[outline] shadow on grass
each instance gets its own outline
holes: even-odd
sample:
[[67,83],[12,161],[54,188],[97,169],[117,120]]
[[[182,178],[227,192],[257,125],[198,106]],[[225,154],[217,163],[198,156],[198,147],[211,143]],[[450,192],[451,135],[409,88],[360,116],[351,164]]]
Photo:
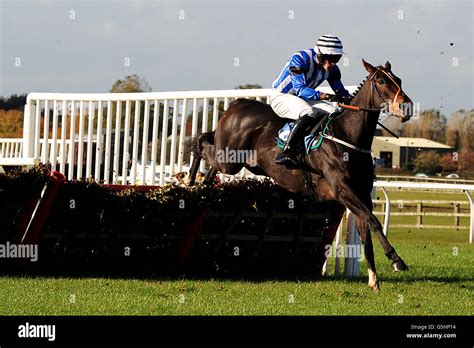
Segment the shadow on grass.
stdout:
[[[41,279],[46,278],[69,279],[84,279],[93,278],[119,280],[160,281],[226,281],[257,283],[274,282],[291,282],[308,283],[312,282],[337,283],[341,282],[366,284],[368,276],[363,274],[357,277],[349,278],[331,275],[327,276],[319,276],[307,274],[302,275],[288,274],[283,275],[253,274],[249,274],[245,275],[237,274],[232,275],[228,274],[169,274],[165,275],[151,274],[135,274],[126,272],[122,273],[90,272],[37,272],[33,273],[1,272],[0,277],[17,278],[36,278]],[[465,276],[446,276],[424,275],[417,276],[406,273],[404,274],[392,274],[387,277],[379,276],[379,280],[383,283],[392,283],[411,284],[421,282],[433,282],[443,284],[458,284],[459,286],[474,290],[474,287],[462,283],[474,281],[473,277]]]

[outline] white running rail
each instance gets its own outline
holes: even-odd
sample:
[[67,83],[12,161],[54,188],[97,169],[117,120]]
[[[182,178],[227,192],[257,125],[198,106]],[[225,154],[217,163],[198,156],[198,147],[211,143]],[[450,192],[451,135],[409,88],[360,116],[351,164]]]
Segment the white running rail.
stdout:
[[[230,102],[238,98],[251,98],[267,102],[270,96],[271,90],[265,89],[241,90],[134,93],[77,94],[73,93],[29,93],[25,110],[25,117],[23,147],[23,157],[40,158],[42,163],[50,162],[52,167],[66,174],[69,179],[92,178],[107,184],[162,185],[169,180],[173,173],[180,172],[191,163],[193,155],[185,156],[186,140],[200,132],[205,132],[216,126],[222,109],[227,109]],[[200,169],[205,170],[205,162]]]

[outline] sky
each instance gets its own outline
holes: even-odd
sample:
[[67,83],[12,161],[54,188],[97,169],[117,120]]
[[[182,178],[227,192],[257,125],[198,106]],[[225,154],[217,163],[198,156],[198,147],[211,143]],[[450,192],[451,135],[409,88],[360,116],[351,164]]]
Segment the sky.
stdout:
[[404,91],[422,110],[434,108],[449,116],[454,110],[474,108],[474,39],[473,0],[429,1],[351,1],[301,1],[265,0],[215,1],[205,0],[183,1],[144,0],[98,1],[0,0],[0,96],[33,92],[108,92],[115,81],[136,73],[148,81],[153,91],[172,91],[232,89],[238,85],[252,83],[268,88],[294,52],[313,47],[322,34],[335,34],[342,40],[346,54],[339,64],[344,85],[357,85],[368,75],[361,63],[361,57],[375,65],[391,62],[393,72],[401,78]]

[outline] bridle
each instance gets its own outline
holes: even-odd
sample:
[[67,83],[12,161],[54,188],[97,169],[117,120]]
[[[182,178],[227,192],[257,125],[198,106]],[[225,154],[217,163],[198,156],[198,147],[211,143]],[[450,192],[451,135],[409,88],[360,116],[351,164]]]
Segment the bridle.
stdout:
[[[371,81],[372,85],[372,102],[374,105],[373,93],[374,89],[379,97],[384,103],[389,105],[389,115],[393,115],[397,116],[397,114],[400,110],[399,105],[396,101],[401,91],[401,87],[399,85],[385,70],[379,68],[375,68],[377,69],[372,75],[369,79]],[[383,72],[395,85],[398,89],[394,97],[392,102],[387,102],[380,93],[378,89],[374,80],[376,73],[380,71]]]
[[[396,101],[401,91],[401,87],[399,85],[385,70],[379,68],[375,68],[378,69],[368,78],[371,83],[371,96],[372,104],[375,105],[374,98],[374,89],[380,99],[387,105],[389,105],[389,114],[387,115],[393,116],[397,116],[400,110],[399,105]],[[398,89],[393,99],[393,102],[387,102],[381,94],[378,89],[375,82],[375,76],[379,71],[385,74],[395,85]],[[349,105],[341,103],[338,103],[338,106],[342,108],[356,111],[360,111],[375,112],[381,111],[385,108],[372,108],[364,107],[353,105]]]
[[[397,86],[398,90],[394,98],[392,103],[388,103],[389,107],[389,116],[398,116],[397,114],[400,110],[399,105],[396,101],[400,92],[401,92],[401,88],[397,82],[385,71],[379,68],[375,68],[378,69],[368,78],[371,83],[371,95],[372,105],[375,105],[374,98],[374,90],[382,101],[387,105],[387,101],[382,97],[377,87],[374,79],[377,72],[381,71]],[[345,146],[354,150],[362,153],[371,154],[371,149],[363,149],[331,135],[325,134],[325,130],[321,133],[322,137]],[[353,105],[347,105],[342,103],[338,103],[338,106],[342,108],[356,111],[379,112],[385,108],[372,108],[364,107]],[[396,134],[378,121],[378,124],[394,136],[398,138]]]

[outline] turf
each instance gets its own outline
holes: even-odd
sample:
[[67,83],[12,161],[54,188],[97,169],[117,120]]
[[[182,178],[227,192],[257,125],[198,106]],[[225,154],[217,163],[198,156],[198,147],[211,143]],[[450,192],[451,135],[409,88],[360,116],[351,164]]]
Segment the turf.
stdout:
[[388,261],[383,254],[380,245],[375,241],[375,247],[381,291],[376,293],[368,289],[365,261],[361,265],[361,276],[352,280],[337,279],[333,273],[333,259],[330,265],[331,273],[326,279],[300,281],[262,280],[258,281],[238,280],[217,280],[123,279],[89,278],[0,277],[0,315],[474,315],[474,246],[467,244],[467,231],[434,231],[414,230],[409,233],[404,230],[391,230],[389,238],[411,269],[405,273],[392,273]]

